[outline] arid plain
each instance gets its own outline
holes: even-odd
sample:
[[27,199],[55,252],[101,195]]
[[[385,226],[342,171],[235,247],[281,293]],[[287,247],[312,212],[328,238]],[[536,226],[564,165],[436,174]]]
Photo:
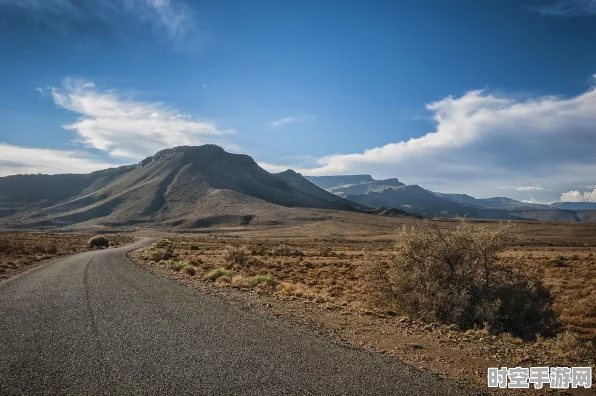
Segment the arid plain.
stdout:
[[[375,291],[366,270],[367,261],[372,257],[391,257],[394,253],[397,229],[421,221],[413,218],[394,218],[344,212],[341,216],[285,226],[251,226],[203,229],[199,232],[173,233],[155,230],[105,234],[113,245],[121,245],[142,236],[155,238],[155,245],[130,253],[132,261],[153,273],[201,290],[265,315],[280,316],[357,347],[393,355],[419,369],[428,370],[464,383],[474,382],[480,389],[486,389],[486,367],[581,365],[595,364],[594,343],[596,332],[596,224],[515,222],[518,239],[501,255],[503,261],[521,260],[524,266],[537,270],[554,298],[554,309],[559,315],[563,328],[557,337],[526,342],[507,334],[491,335],[485,329],[459,330],[456,326],[415,320],[381,308],[374,302]],[[62,255],[86,250],[91,233],[64,234],[7,232],[0,235],[0,276],[3,280]],[[497,228],[503,222],[466,220]],[[458,221],[453,219],[436,219],[442,226],[448,227]]]

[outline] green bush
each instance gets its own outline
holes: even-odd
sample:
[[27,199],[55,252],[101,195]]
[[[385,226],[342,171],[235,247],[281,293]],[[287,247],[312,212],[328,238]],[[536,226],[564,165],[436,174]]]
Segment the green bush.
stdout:
[[235,272],[233,271],[222,268],[218,268],[209,272],[203,279],[215,281],[221,277],[226,277],[231,279],[235,274]]
[[183,269],[184,269],[190,265],[188,262],[184,261],[178,261],[176,262],[172,262],[170,265],[170,266],[174,271],[178,272]]

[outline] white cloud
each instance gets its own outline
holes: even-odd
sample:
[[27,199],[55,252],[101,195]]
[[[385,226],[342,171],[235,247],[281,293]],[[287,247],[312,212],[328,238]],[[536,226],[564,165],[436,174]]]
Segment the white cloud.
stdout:
[[496,192],[496,186],[530,186],[541,185],[544,190],[557,190],[593,183],[593,176],[596,172],[596,160],[593,153],[596,149],[596,90],[592,87],[585,92],[573,97],[544,96],[526,99],[483,91],[470,91],[459,97],[451,96],[425,106],[433,115],[436,125],[434,130],[424,135],[351,154],[332,154],[317,159],[318,165],[305,170],[306,174],[321,175],[356,173],[368,173],[380,178],[389,177],[405,177],[430,189],[451,192],[457,191],[482,194]]
[[537,186],[525,186],[521,187],[519,187],[518,186],[517,191],[543,191],[544,189],[544,188]]
[[55,23],[52,18],[60,17],[64,20],[85,21],[92,19],[99,20],[106,24],[112,25],[121,21],[122,17],[129,17],[166,31],[169,37],[175,39],[181,39],[187,36],[195,30],[194,17],[184,2],[180,0],[112,0],[90,1],[64,0],[0,0],[0,6],[16,8],[32,13],[37,18],[51,25],[64,27],[64,23]]
[[547,202],[534,199],[532,196],[531,198],[526,200],[522,200],[521,202],[532,204],[539,204],[546,205],[554,203],[554,201]]
[[295,116],[287,117],[272,121],[270,124],[273,128],[277,128],[287,124],[294,123],[305,122],[311,120],[315,118],[315,116],[311,115],[303,115],[299,116]]
[[4,176],[12,174],[33,174],[42,173],[46,174],[69,173],[85,173],[114,166],[115,165],[90,156],[79,151],[57,150],[19,147],[0,143],[0,176]]
[[596,202],[596,189],[592,190],[594,191],[590,191],[582,193],[579,191],[570,191],[562,194],[560,198],[560,202]]
[[86,147],[100,150],[112,156],[140,159],[153,154],[162,148],[183,145],[198,145],[208,143],[216,143],[228,148],[235,147],[221,138],[235,132],[231,130],[222,130],[209,121],[194,120],[189,114],[184,114],[161,103],[137,101],[111,90],[101,91],[91,82],[75,80],[66,80],[62,88],[51,88],[51,96],[56,104],[79,115],[75,122],[65,125],[64,128],[75,132],[78,136],[75,141]]
[[537,186],[499,186],[498,189],[509,189],[519,191],[544,191],[545,189],[541,187]]
[[596,0],[559,0],[554,3],[536,7],[534,7],[535,10],[543,14],[555,16],[572,17],[579,16],[596,15]]
[[57,105],[78,115],[77,120],[62,127],[75,133],[74,150],[61,150],[20,147],[0,142],[0,175],[35,173],[84,173],[118,165],[129,164],[154,154],[161,149],[182,145],[199,145],[209,143],[217,144],[229,150],[242,151],[242,148],[224,139],[234,130],[221,130],[212,122],[194,119],[190,114],[183,113],[162,103],[135,100],[119,92],[112,90],[99,90],[93,82],[67,79],[61,88],[43,88],[37,89],[41,94],[52,98]]

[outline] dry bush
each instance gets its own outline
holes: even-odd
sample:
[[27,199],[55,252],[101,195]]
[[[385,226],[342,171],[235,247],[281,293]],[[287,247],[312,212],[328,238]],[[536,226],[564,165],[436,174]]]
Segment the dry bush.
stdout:
[[232,245],[228,245],[222,253],[221,259],[222,259],[226,268],[231,269],[238,268],[244,266],[248,259],[248,255],[246,253],[242,248]]
[[590,364],[594,364],[596,361],[596,345],[591,341],[587,341],[579,339],[573,334],[569,332],[563,332],[555,337],[548,339],[540,340],[541,343],[559,359],[563,362],[569,362],[583,365]]
[[154,248],[150,248],[150,249],[146,251],[146,257],[148,260],[156,262],[160,262],[163,258],[163,251],[162,249]]
[[289,246],[285,244],[282,244],[275,248],[274,252],[273,250],[273,255],[277,256],[294,257],[300,257],[305,256],[303,252],[297,249],[293,249]]
[[182,261],[178,261],[170,262],[169,267],[176,272],[181,272],[179,271],[184,270],[190,266],[191,267],[192,267],[187,261],[181,260]]
[[318,254],[316,255],[323,257],[335,257],[337,254],[333,251],[331,247],[322,247],[318,252]]
[[229,270],[222,268],[218,268],[211,271],[206,275],[205,275],[204,279],[207,280],[215,281],[223,277],[224,278],[228,278],[231,280],[235,273],[234,271]]
[[264,256],[268,254],[268,249],[261,243],[257,243],[251,250],[251,255],[256,256]]
[[272,289],[277,285],[278,281],[275,277],[270,274],[265,275],[259,275],[247,277],[240,275],[236,275],[232,277],[232,285],[243,288],[247,288],[251,289],[259,286]]
[[172,240],[165,238],[164,238],[155,243],[155,245],[159,248],[163,248],[165,249],[172,248],[173,244]]
[[395,245],[393,257],[387,260],[377,258],[368,260],[367,270],[375,293],[380,302],[402,314],[431,322],[439,322],[459,325],[460,329],[481,328],[486,326],[488,331],[495,334],[506,332],[527,340],[535,339],[536,335],[554,336],[559,328],[559,322],[552,308],[552,297],[535,272],[531,273],[519,262],[515,265],[508,265],[500,255],[515,239],[514,226],[508,223],[493,227],[482,224],[476,224],[461,220],[449,229],[434,221],[425,220],[408,227],[404,226],[398,233],[398,241]]
[[88,244],[89,248],[94,248],[109,247],[109,241],[106,237],[102,236],[95,236],[90,239],[89,238]]
[[196,269],[195,267],[191,265],[188,265],[184,267],[184,272],[189,275],[191,276],[195,276],[196,274]]

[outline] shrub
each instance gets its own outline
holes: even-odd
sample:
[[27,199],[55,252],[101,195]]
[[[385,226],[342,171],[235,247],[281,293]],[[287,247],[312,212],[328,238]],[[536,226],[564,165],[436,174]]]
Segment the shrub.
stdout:
[[95,236],[90,239],[89,238],[88,244],[89,248],[94,248],[109,247],[109,242],[107,238],[103,236]]
[[224,264],[227,269],[237,269],[246,265],[248,261],[248,256],[242,248],[232,245],[228,245],[224,250],[221,258]]
[[268,254],[268,252],[267,248],[260,243],[259,243],[251,249],[251,254],[254,256],[264,256]]
[[235,272],[233,271],[222,268],[218,268],[209,272],[204,278],[205,279],[214,281],[222,277],[226,277],[231,279],[235,274]]
[[167,260],[176,256],[172,250],[167,249],[162,252],[162,258],[163,260]]
[[273,255],[279,256],[294,257],[300,257],[304,256],[304,254],[301,250],[293,249],[285,244],[281,244],[283,245],[280,245],[274,250]]
[[49,254],[56,254],[58,250],[58,249],[55,243],[51,243],[47,248],[46,246],[45,252]]
[[592,341],[579,339],[574,335],[568,332],[564,332],[553,338],[540,341],[547,346],[550,351],[554,352],[558,359],[562,359],[564,361],[582,364],[594,364],[596,361],[596,347]]
[[170,266],[174,271],[178,272],[183,269],[184,269],[189,266],[189,263],[185,261],[178,261],[170,264]]
[[195,276],[196,274],[196,268],[194,266],[188,265],[184,267],[184,272],[189,275],[191,276]]
[[162,249],[154,248],[150,248],[146,253],[146,258],[151,261],[160,262],[163,258],[163,251]]
[[322,257],[335,257],[337,254],[329,247],[324,247],[319,250],[318,255]]
[[486,327],[493,334],[507,332],[527,340],[534,339],[536,335],[553,336],[559,328],[559,323],[552,307],[552,296],[535,273],[529,273],[519,261],[515,266],[506,264],[500,255],[513,241],[515,237],[513,225],[508,223],[494,228],[484,224],[474,224],[462,219],[455,226],[447,228],[429,220],[419,222],[409,228],[405,226],[398,232],[398,241],[395,245],[394,255],[390,260],[372,259],[367,262],[367,269],[377,301],[400,313],[431,322],[455,324],[462,329]]
[[568,265],[563,256],[563,259],[559,258],[554,258],[547,262],[547,266],[552,267],[562,268],[563,267],[568,267]]
[[170,248],[173,244],[173,243],[170,239],[164,238],[155,243],[155,246],[159,248]]

